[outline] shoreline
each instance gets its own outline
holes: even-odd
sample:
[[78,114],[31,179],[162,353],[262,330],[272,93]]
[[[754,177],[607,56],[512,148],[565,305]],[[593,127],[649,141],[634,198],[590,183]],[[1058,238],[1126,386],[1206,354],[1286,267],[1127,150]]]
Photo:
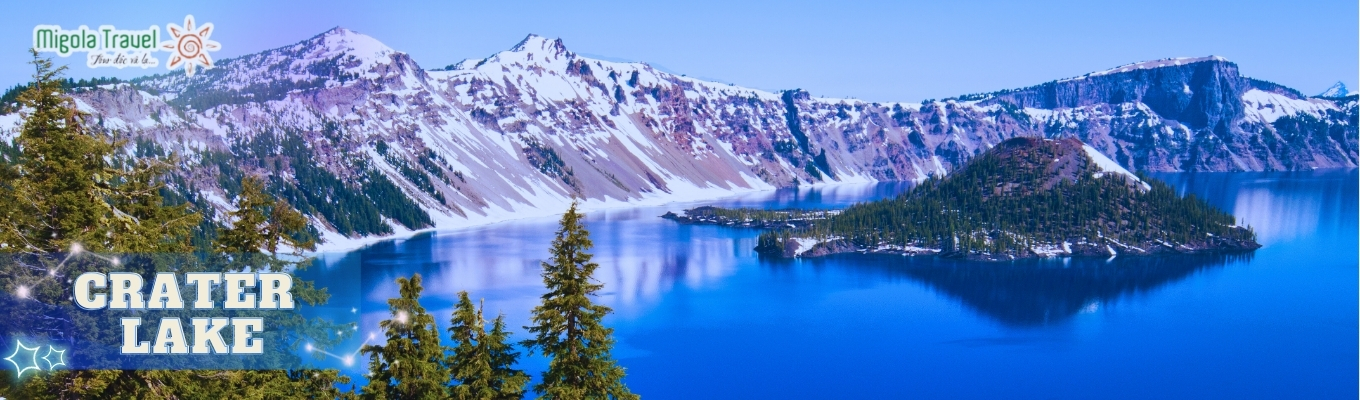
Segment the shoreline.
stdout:
[[754,250],[764,257],[783,259],[809,259],[841,254],[881,254],[911,256],[931,256],[972,261],[996,262],[1029,259],[1088,257],[1092,258],[1128,256],[1142,257],[1147,256],[1204,254],[1218,253],[1235,254],[1252,252],[1264,246],[1257,242],[1215,237],[1196,242],[1192,245],[1184,244],[1173,246],[1160,240],[1146,243],[1137,243],[1143,247],[1124,244],[1110,238],[1102,237],[1095,241],[1084,240],[1066,241],[1057,244],[1049,243],[1031,247],[1018,251],[1008,251],[996,253],[977,251],[942,250],[944,249],[881,244],[871,249],[840,238],[821,241],[804,238],[790,238],[782,242],[776,242],[778,248],[758,247]]
[[[501,223],[539,218],[558,217],[567,209],[571,200],[565,197],[550,204],[535,205],[522,203],[515,204],[525,208],[513,210],[497,210],[472,218],[445,216],[434,220],[436,226],[412,230],[391,222],[394,233],[386,235],[350,238],[333,231],[322,230],[322,236],[327,242],[318,244],[316,250],[304,252],[305,256],[348,253],[385,241],[406,240],[424,234],[486,227]],[[805,189],[857,185],[872,185],[894,181],[858,180],[849,182],[825,182],[788,187],[768,187],[728,189],[710,187],[706,188],[691,188],[701,192],[688,196],[669,193],[625,201],[610,198],[604,199],[588,199],[580,202],[580,212],[585,213],[662,206],[674,204],[709,202],[759,193],[770,193],[788,189]],[[561,210],[550,211],[546,208],[560,206]],[[705,192],[718,192],[706,197]],[[439,223],[451,223],[443,227]]]

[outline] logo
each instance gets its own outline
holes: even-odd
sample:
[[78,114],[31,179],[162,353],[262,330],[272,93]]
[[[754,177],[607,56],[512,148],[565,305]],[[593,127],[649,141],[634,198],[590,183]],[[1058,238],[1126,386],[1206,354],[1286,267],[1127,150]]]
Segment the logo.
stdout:
[[220,50],[220,43],[209,39],[215,27],[210,22],[197,27],[193,15],[186,15],[183,26],[168,23],[169,40],[162,41],[161,29],[155,25],[143,30],[121,30],[111,25],[102,25],[96,30],[83,25],[73,30],[66,30],[57,25],[38,25],[34,27],[32,41],[34,51],[54,53],[61,57],[67,57],[78,52],[86,53],[87,66],[91,68],[112,67],[116,68],[139,67],[144,69],[159,66],[160,60],[152,52],[165,51],[172,53],[166,65],[168,69],[173,70],[182,66],[188,76],[193,76],[198,68],[213,69],[213,62],[208,52]]
[[161,43],[161,48],[174,52],[168,62],[167,67],[172,70],[183,64],[187,77],[195,74],[196,67],[211,69],[213,65],[212,59],[206,52],[220,50],[220,43],[208,39],[213,31],[213,23],[205,23],[195,31],[195,22],[192,15],[186,15],[183,27],[170,23],[167,27],[172,39]]

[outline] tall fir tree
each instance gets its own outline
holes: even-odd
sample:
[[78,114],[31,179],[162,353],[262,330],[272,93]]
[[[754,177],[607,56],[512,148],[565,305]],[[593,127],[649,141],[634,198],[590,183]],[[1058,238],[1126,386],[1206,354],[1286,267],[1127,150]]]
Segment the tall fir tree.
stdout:
[[510,333],[505,330],[503,315],[497,316],[492,322],[491,331],[487,332],[481,305],[474,306],[465,290],[459,293],[459,301],[455,308],[449,331],[454,342],[453,354],[449,358],[448,364],[456,383],[451,389],[452,398],[460,400],[485,399],[502,400],[521,399],[530,376],[513,368],[519,355],[507,341]]
[[400,297],[387,300],[393,318],[379,322],[386,337],[385,345],[367,345],[361,350],[370,356],[369,372],[369,382],[362,390],[360,397],[366,399],[443,399],[448,397],[447,385],[451,375],[445,364],[446,348],[440,344],[440,336],[433,318],[418,301],[423,288],[421,276],[417,273],[410,278],[397,278]]
[[118,212],[112,198],[112,187],[127,176],[127,172],[114,169],[110,159],[115,158],[113,140],[109,135],[94,131],[84,123],[88,116],[78,111],[60,83],[64,67],[54,67],[52,60],[41,58],[33,51],[34,81],[19,97],[25,119],[18,136],[14,141],[17,152],[3,203],[3,247],[12,251],[47,253],[68,251],[74,243],[95,251],[116,250],[109,239],[113,235],[114,221],[129,222],[125,213]]
[[[259,178],[250,176],[243,179],[241,192],[236,196],[235,210],[226,215],[231,227],[218,229],[216,237],[212,244],[219,257],[228,257],[225,261],[218,260],[232,270],[243,270],[249,268],[274,272],[305,269],[311,259],[302,257],[303,251],[315,249],[315,241],[307,237],[305,217],[282,199],[277,199],[265,192],[264,182]],[[296,280],[292,291],[295,297],[311,305],[322,304],[328,300],[330,294],[323,288],[318,290],[312,281]],[[284,258],[276,256],[282,245],[291,250],[292,258]],[[302,321],[295,321],[301,326]]]
[[638,395],[632,393],[622,381],[626,372],[609,354],[613,345],[612,329],[603,325],[602,319],[613,310],[605,306],[594,304],[590,298],[604,286],[593,280],[593,273],[598,267],[589,252],[593,244],[582,222],[582,214],[577,212],[578,203],[574,202],[563,216],[551,248],[551,261],[542,263],[543,271],[541,275],[548,292],[541,297],[541,304],[532,310],[532,325],[525,328],[535,337],[522,343],[532,351],[537,350],[552,358],[547,369],[542,376],[542,382],[533,387],[544,399],[638,399]]
[[237,210],[230,213],[230,218],[234,221],[231,228],[223,230],[217,239],[218,249],[224,252],[250,252],[263,250],[276,255],[282,244],[294,250],[295,255],[301,250],[313,250],[316,244],[310,239],[297,239],[298,233],[306,228],[306,219],[284,200],[272,198],[264,189],[264,184],[259,178],[251,176],[242,181],[242,188],[236,204]]
[[193,229],[203,220],[203,216],[191,210],[189,202],[169,206],[162,194],[168,187],[159,179],[169,173],[169,168],[176,159],[172,158],[168,161],[153,159],[138,159],[125,162],[133,165],[132,172],[123,178],[123,183],[114,190],[112,200],[119,206],[116,215],[121,215],[112,228],[113,234],[108,236],[111,248],[130,253],[185,253],[191,251],[193,245],[191,241]]

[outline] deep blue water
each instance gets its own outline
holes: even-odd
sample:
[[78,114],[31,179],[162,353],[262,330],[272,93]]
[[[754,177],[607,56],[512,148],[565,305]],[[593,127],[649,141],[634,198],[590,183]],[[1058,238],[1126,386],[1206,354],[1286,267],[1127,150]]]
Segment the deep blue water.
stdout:
[[[1357,262],[1358,190],[1356,170],[1289,173],[1214,173],[1157,175],[1181,191],[1203,197],[1255,228],[1263,248],[1246,255],[1022,261],[1006,263],[973,263],[922,257],[856,255],[778,262],[760,260],[752,250],[759,231],[676,224],[656,216],[700,205],[820,208],[891,196],[909,187],[899,183],[763,193],[719,201],[588,213],[599,280],[606,285],[598,301],[616,310],[606,321],[618,339],[614,354],[628,371],[627,385],[647,399],[737,398],[1355,398],[1357,394]],[[487,311],[505,313],[511,327],[523,327],[542,290],[538,272],[556,227],[556,219],[535,219],[419,236],[325,257],[323,266],[306,272],[336,293],[329,308],[316,313],[360,324],[356,338],[332,351],[342,357],[357,347],[388,314],[385,299],[396,296],[395,278],[418,272],[426,278],[424,303],[446,329],[455,292],[465,290],[485,301]],[[330,357],[319,364],[344,369],[362,381],[363,357],[351,368]],[[547,365],[543,358],[523,358],[521,366],[536,375]]]

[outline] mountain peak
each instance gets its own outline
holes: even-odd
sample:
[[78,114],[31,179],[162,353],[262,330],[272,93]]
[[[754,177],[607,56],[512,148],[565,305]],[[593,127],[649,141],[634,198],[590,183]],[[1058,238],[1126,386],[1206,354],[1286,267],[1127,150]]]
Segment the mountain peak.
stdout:
[[1338,81],[1333,85],[1321,93],[1315,97],[1345,97],[1350,93],[1346,87],[1343,82]]
[[552,63],[567,59],[574,58],[574,54],[568,51],[560,38],[552,39],[531,33],[509,50],[499,52],[484,59],[470,59],[451,65],[447,69],[452,70],[475,69],[487,64],[507,64],[524,63],[528,64],[541,63]]
[[372,37],[343,27],[337,26],[318,35],[303,43],[309,47],[321,47],[325,53],[347,53],[363,59],[374,59],[384,57],[396,51]]
[[560,55],[568,52],[561,38],[551,39],[531,33],[509,50],[515,52],[529,52],[533,53],[544,52],[549,55]]
[[316,37],[325,37],[327,36],[338,35],[355,34],[355,32],[345,27],[341,26],[336,26],[317,35]]

